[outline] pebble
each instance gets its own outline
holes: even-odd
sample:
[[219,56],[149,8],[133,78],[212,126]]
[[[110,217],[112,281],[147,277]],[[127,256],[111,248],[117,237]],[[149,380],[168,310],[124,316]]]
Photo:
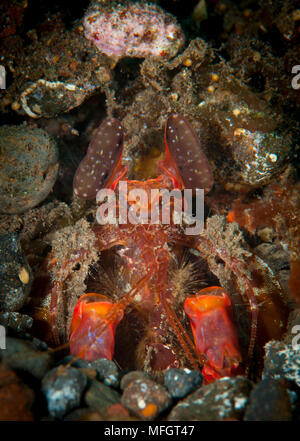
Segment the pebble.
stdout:
[[118,403],[113,405],[108,408],[106,414],[108,419],[111,420],[117,420],[119,421],[132,419],[131,418],[129,414],[129,413],[125,407]]
[[279,244],[273,243],[263,243],[255,247],[255,253],[265,261],[271,267],[273,271],[277,273],[283,269],[289,268],[289,252],[285,249]]
[[289,262],[290,258],[289,253],[284,247],[279,244],[273,243],[263,243],[254,248],[255,254],[264,260],[264,262],[268,264],[275,274],[281,284],[286,291],[288,291],[289,271]]
[[33,128],[25,124],[18,126],[0,126],[0,160],[1,164],[0,175],[0,212],[7,214],[17,214],[22,213],[31,208],[36,206],[46,198],[52,189],[56,179],[58,171],[58,152],[56,144],[43,129]]
[[136,370],[138,371],[131,371],[127,373],[121,378],[120,385],[121,390],[123,390],[132,382],[138,380],[147,380],[150,378],[149,377],[146,373]]
[[[18,311],[24,304],[30,292],[32,283],[32,277],[31,270],[28,264],[25,256],[21,248],[19,240],[17,235],[13,233],[7,233],[0,236],[0,310],[5,311]],[[23,277],[24,273],[28,274],[28,278]]]
[[95,371],[97,379],[102,382],[107,386],[118,388],[120,383],[120,373],[117,367],[114,362],[107,359],[102,358],[95,360],[91,362],[77,358],[71,355],[67,355],[58,363],[65,365],[72,361],[72,366],[75,367]]
[[[270,131],[262,130],[250,130],[243,128],[237,128],[233,133],[233,141],[231,146],[232,152],[241,181],[242,182],[251,186],[266,184],[285,168],[292,145],[291,136],[287,133],[281,133],[277,130]],[[252,124],[257,124],[258,122],[253,120]],[[249,123],[251,118],[250,116]]]
[[120,403],[121,398],[119,393],[113,389],[109,387],[97,380],[92,380],[85,394],[84,399],[86,405],[104,415],[109,407],[115,404]]
[[56,364],[59,365],[64,365],[64,366],[70,363],[72,367],[80,368],[84,368],[89,369],[91,366],[90,362],[87,361],[80,358],[78,358],[72,355],[67,355]]
[[25,314],[22,314],[18,312],[0,312],[0,324],[5,327],[13,330],[17,332],[24,332],[31,328],[33,323],[33,318]]
[[123,406],[135,415],[143,420],[153,420],[171,405],[171,398],[166,388],[148,378],[142,379],[141,378],[129,382],[125,389],[124,389],[121,402]]
[[51,353],[47,351],[41,351],[37,349],[34,342],[10,337],[6,337],[6,348],[4,351],[0,351],[0,357],[4,363],[12,369],[13,369],[29,373],[36,378],[41,379],[51,367],[53,363],[53,357]]
[[7,369],[3,364],[0,364],[0,421],[33,421],[33,416],[31,409],[35,396],[33,390],[23,383],[12,370]]
[[78,408],[69,413],[64,417],[64,421],[104,421],[104,417],[99,413],[94,411],[94,410],[87,408]]
[[51,369],[42,380],[42,390],[47,400],[48,410],[50,415],[55,418],[61,418],[68,412],[80,406],[81,397],[87,383],[87,378],[78,369],[70,367],[69,368],[57,367],[58,368]]
[[203,378],[201,373],[198,371],[187,369],[169,369],[165,372],[164,379],[164,383],[168,390],[171,396],[176,399],[178,398],[181,399],[201,386]]
[[249,421],[288,421],[292,419],[291,402],[287,389],[283,382],[279,380],[269,379],[264,379],[253,389],[250,395],[250,402],[247,407],[244,420]]
[[89,379],[96,379],[97,377],[97,373],[95,369],[89,368],[80,368],[79,370]]
[[105,385],[110,386],[117,388],[119,386],[120,382],[120,374],[118,368],[114,362],[107,359],[101,358],[94,361],[90,362],[90,366],[93,368],[97,371],[98,379],[104,383]]
[[237,420],[242,419],[247,405],[252,384],[249,380],[241,376],[233,378],[225,377],[211,384],[203,386],[199,389],[180,402],[173,408],[168,416],[168,421],[191,421],[195,420],[204,421],[217,421],[231,419]]
[[285,379],[292,382],[295,382],[298,387],[300,387],[300,351],[294,345],[272,340],[265,345],[265,358],[264,367],[262,375],[262,378]]
[[64,421],[136,421],[136,419],[130,416],[128,412],[121,404],[117,403],[117,404],[112,405],[106,410],[105,415],[90,408],[80,408],[76,409],[68,414],[64,417]]

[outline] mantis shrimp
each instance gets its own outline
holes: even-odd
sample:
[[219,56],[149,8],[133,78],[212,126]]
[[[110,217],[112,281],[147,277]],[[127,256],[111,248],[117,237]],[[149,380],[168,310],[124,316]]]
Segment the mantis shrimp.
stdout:
[[[120,122],[114,118],[106,118],[97,130],[75,175],[73,186],[75,195],[79,198],[101,202],[96,215],[101,224],[92,226],[95,239],[93,249],[100,254],[104,265],[115,266],[118,279],[118,289],[113,288],[114,293],[103,294],[92,292],[82,293],[75,307],[70,328],[69,343],[71,354],[91,361],[101,357],[126,361],[130,359],[130,366],[158,374],[167,369],[185,366],[200,369],[207,383],[225,376],[233,376],[247,371],[240,347],[237,325],[233,312],[232,293],[240,295],[245,305],[249,305],[250,322],[248,345],[248,364],[257,343],[278,337],[283,333],[286,322],[286,308],[280,284],[266,263],[254,255],[246,244],[237,224],[227,222],[225,216],[216,215],[208,217],[205,228],[198,234],[187,235],[185,222],[174,222],[179,208],[174,199],[169,199],[170,222],[164,224],[159,214],[154,222],[149,222],[151,210],[154,206],[162,208],[165,204],[164,191],[184,193],[184,189],[202,189],[205,196],[212,188],[214,182],[211,167],[194,130],[187,120],[180,114],[170,114],[165,125],[165,146],[164,159],[157,164],[158,177],[142,181],[127,179],[128,169],[122,162],[124,135]],[[50,309],[51,321],[55,323],[58,296],[63,290],[64,283],[68,276],[63,268],[58,267],[52,262],[51,270],[54,275]],[[213,285],[197,290],[190,282],[199,266],[210,272]],[[106,211],[111,209],[118,220],[124,211],[129,215],[123,222],[101,222]],[[74,262],[79,262],[89,250],[79,249]],[[134,223],[129,219],[132,212],[141,214]],[[182,205],[191,209],[191,202],[182,197]],[[98,194],[103,189],[107,190],[105,198],[101,199]],[[131,191],[139,195],[135,199],[130,197]],[[118,196],[110,199],[112,192]],[[190,262],[186,262],[188,252]]]

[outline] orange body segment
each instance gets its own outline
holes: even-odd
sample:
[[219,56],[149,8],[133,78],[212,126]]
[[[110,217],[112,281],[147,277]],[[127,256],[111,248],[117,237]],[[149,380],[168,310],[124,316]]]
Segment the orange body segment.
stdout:
[[235,327],[230,317],[232,313],[231,308],[231,302],[229,297],[225,290],[219,287],[211,287],[200,291],[196,296],[187,298],[184,303],[184,309],[190,320],[192,330],[196,347],[199,352],[207,357],[207,362],[204,366],[202,372],[206,382],[211,382],[218,378],[225,376],[234,376],[238,371],[242,358],[239,350],[238,337]]
[[123,311],[121,310],[116,314],[112,314],[112,309],[115,305],[104,296],[97,294],[85,294],[78,301],[75,308],[71,325],[70,338],[70,354],[86,360],[91,361],[101,358],[106,358],[112,361],[114,350],[114,334],[117,326],[123,316]]

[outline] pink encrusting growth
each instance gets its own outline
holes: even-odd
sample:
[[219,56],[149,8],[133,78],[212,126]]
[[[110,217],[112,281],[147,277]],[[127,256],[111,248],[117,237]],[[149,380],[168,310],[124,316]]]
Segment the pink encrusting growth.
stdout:
[[184,41],[183,33],[172,15],[165,13],[160,7],[146,3],[134,3],[126,2],[123,5],[118,3],[111,6],[103,6],[96,2],[86,13],[84,20],[85,37],[93,42],[97,49],[108,56],[118,59],[124,57],[144,57],[149,56],[167,59],[175,55],[183,45]]
[[79,197],[83,199],[95,199],[97,193],[100,189],[105,187],[107,182],[119,164],[122,155],[123,137],[123,131],[121,126],[119,120],[112,118],[106,118],[97,130],[88,148],[87,154],[81,162],[76,172],[73,183],[74,192]]
[[165,133],[166,155],[170,154],[177,166],[184,183],[185,188],[196,189],[194,188],[204,189],[206,193],[213,187],[213,176],[210,165],[203,151],[198,137],[186,119],[181,114],[171,114],[167,120]]

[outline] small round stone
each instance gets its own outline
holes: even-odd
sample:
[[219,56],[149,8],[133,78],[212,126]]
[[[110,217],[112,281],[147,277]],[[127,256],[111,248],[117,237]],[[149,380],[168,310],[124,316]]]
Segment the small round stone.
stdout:
[[291,402],[286,385],[281,381],[268,378],[261,381],[253,390],[250,395],[250,402],[247,407],[244,420],[248,421],[288,421],[292,419]]
[[90,362],[90,366],[96,370],[97,371],[98,379],[108,386],[117,387],[119,386],[120,378],[120,374],[118,369],[114,362],[110,360],[102,358],[101,358],[94,361]]
[[30,268],[21,247],[18,236],[14,233],[7,233],[0,236],[0,310],[5,311],[18,311],[24,304],[30,292],[32,283],[32,276]]
[[129,372],[124,375],[123,376],[121,380],[120,385],[121,390],[123,390],[132,382],[138,380],[145,380],[149,379],[148,375],[146,373],[136,370],[138,371],[131,371]]
[[121,404],[133,414],[144,420],[153,420],[171,405],[171,398],[166,388],[161,385],[156,383],[150,379],[146,378],[147,379],[139,379],[130,382],[123,392]]
[[87,406],[102,414],[105,414],[108,408],[113,405],[120,403],[120,394],[115,390],[105,385],[101,382],[94,379],[90,383],[84,397],[84,400]]
[[59,365],[64,365],[64,366],[68,364],[73,367],[76,368],[85,368],[87,369],[91,367],[90,362],[87,361],[80,358],[78,358],[72,355],[67,355],[56,364]]
[[39,128],[32,128],[24,124],[19,126],[12,126],[4,125],[0,127],[0,160],[1,164],[0,175],[0,212],[7,214],[15,214],[22,213],[31,208],[36,206],[46,198],[52,189],[56,179],[58,171],[58,152],[56,144],[50,137],[47,132]]
[[245,377],[239,376],[234,378],[225,377],[210,384],[203,386],[182,400],[173,408],[168,416],[168,421],[218,421],[231,419],[236,420],[242,419],[249,399],[249,395],[252,388],[252,383]]
[[17,312],[8,311],[6,312],[0,312],[0,325],[11,329],[17,332],[24,332],[31,328],[33,324],[33,318],[25,314],[24,314]]
[[187,369],[169,369],[165,372],[164,379],[164,383],[168,390],[171,396],[178,399],[183,398],[187,395],[200,387],[202,383],[203,379],[202,374],[198,371],[191,370]]
[[6,336],[6,349],[2,351],[0,349],[0,358],[10,368],[21,372],[25,372],[38,379],[42,379],[46,373],[53,365],[53,355],[48,351],[43,348],[40,349],[33,339],[32,341]]
[[286,343],[274,340],[272,340],[265,345],[265,352],[264,367],[262,375],[262,378],[284,379],[290,382],[294,382],[300,388],[300,351],[296,347],[296,345]]
[[68,412],[80,406],[81,397],[87,383],[87,380],[85,375],[77,369],[72,367],[68,368],[59,367],[50,370],[42,380],[42,389],[47,401],[49,414],[55,418],[61,418]]

